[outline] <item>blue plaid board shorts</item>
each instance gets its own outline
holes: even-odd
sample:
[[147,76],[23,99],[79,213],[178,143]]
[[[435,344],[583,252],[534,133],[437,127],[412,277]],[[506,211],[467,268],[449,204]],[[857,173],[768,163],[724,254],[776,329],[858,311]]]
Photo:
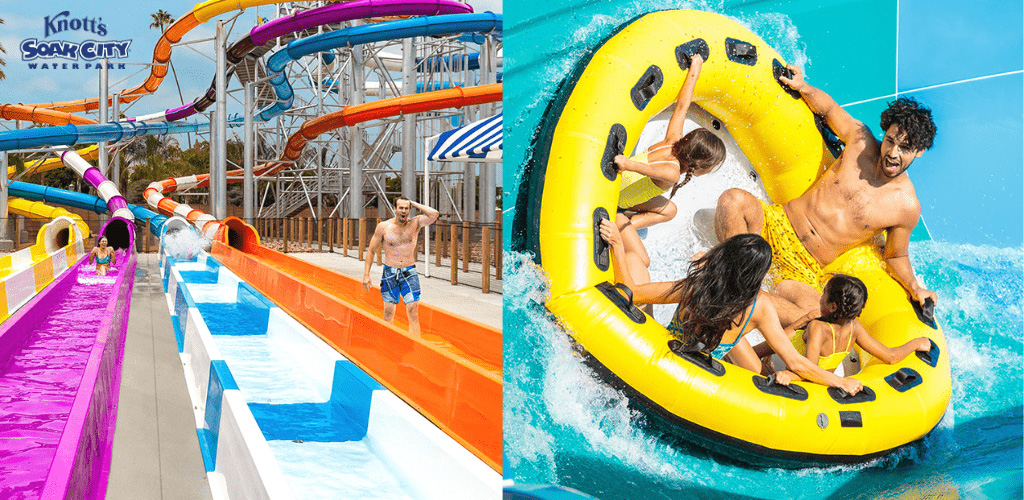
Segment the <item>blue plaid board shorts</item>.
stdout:
[[414,265],[399,269],[384,265],[380,287],[383,300],[388,303],[397,304],[402,299],[408,304],[418,301],[420,298],[420,285],[416,269]]

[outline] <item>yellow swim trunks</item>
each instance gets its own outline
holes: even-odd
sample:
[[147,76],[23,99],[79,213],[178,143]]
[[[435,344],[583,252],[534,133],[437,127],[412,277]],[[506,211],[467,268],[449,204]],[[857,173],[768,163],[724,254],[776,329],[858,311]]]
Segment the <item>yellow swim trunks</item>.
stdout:
[[764,217],[764,221],[761,233],[773,249],[773,260],[769,275],[770,280],[774,285],[788,278],[811,285],[821,293],[828,278],[815,259],[811,256],[797,236],[782,206],[761,201]]

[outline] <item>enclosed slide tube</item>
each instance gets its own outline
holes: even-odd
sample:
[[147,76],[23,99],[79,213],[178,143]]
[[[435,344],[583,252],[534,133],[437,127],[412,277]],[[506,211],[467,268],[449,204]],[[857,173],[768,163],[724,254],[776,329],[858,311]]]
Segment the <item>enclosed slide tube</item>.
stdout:
[[46,204],[40,201],[34,201],[18,198],[9,198],[8,203],[8,207],[9,213],[25,217],[34,220],[41,220],[50,221],[60,217],[65,217],[70,218],[81,233],[84,239],[88,239],[90,235],[90,230],[88,225],[79,215],[59,207],[54,207]]
[[[92,211],[98,213],[106,213],[108,208],[106,202],[98,196],[17,181],[11,181],[8,187],[10,195],[34,201],[43,201]],[[162,227],[167,219],[164,215],[158,214],[142,206],[129,204],[128,208],[133,213],[135,221],[144,221],[149,220],[149,229],[152,234],[159,235]]]
[[502,31],[502,15],[488,12],[477,14],[459,14],[409,19],[342,29],[292,41],[286,47],[270,56],[267,61],[267,71],[273,75],[270,80],[279,101],[258,113],[261,120],[269,120],[290,108],[294,99],[294,93],[285,71],[287,64],[294,60],[316,53],[354,45],[422,36],[433,36],[448,35],[469,32],[481,32]]
[[69,149],[62,152],[58,155],[64,164],[73,170],[92,186],[106,202],[108,210],[116,217],[121,217],[130,221],[134,221],[134,215],[128,207],[126,200],[121,195],[115,183],[106,178],[97,167],[92,166],[74,151]]
[[[502,83],[482,86],[451,89],[385,99],[357,105],[350,105],[339,111],[304,122],[296,132],[289,137],[285,151],[277,162],[266,163],[252,170],[255,176],[270,175],[286,167],[298,158],[308,141],[328,131],[366,121],[394,116],[468,106],[500,101],[502,94]],[[143,195],[149,205],[164,215],[181,215],[194,224],[205,237],[214,238],[220,225],[214,217],[163,196],[178,190],[209,186],[209,173],[153,182],[144,190]],[[227,172],[227,182],[240,182],[244,173],[241,169]]]

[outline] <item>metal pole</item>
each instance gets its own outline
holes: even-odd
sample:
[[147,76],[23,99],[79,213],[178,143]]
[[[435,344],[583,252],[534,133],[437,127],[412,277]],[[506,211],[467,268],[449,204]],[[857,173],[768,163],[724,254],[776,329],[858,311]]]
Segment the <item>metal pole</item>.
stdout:
[[244,129],[243,152],[244,164],[243,207],[243,217],[247,224],[252,224],[253,220],[254,206],[254,179],[253,175],[254,157],[254,144],[255,138],[253,132],[253,83],[249,82],[245,84],[244,97]]
[[[488,223],[494,222],[496,198],[495,191],[496,182],[494,165],[480,162],[479,167],[481,171],[481,201],[480,206],[482,212],[480,218],[481,222]],[[480,63],[482,84],[492,84],[492,75],[491,66],[493,42],[490,35],[485,37]],[[490,116],[493,111],[490,103],[481,106],[479,115],[480,119]]]
[[[105,58],[101,60],[102,66],[99,77],[99,124],[107,124],[109,115],[108,109],[109,65],[109,60]],[[108,156],[107,147],[108,143],[105,140],[98,143],[99,149],[99,171],[106,177],[108,170]]]
[[[430,138],[424,138],[423,161],[423,166],[424,178],[422,195],[421,199],[421,203],[430,207],[429,170],[429,161],[428,159]],[[430,278],[430,235],[429,226],[424,226],[424,246],[425,276]]]
[[209,128],[208,132],[209,136],[209,164],[210,168],[209,187],[209,196],[208,201],[211,215],[216,205],[216,190],[214,187],[216,184],[219,172],[217,168],[215,168],[217,155],[216,154],[216,129],[215,125],[216,119],[216,108],[209,113]]
[[[113,161],[113,169],[110,178],[113,181],[119,192],[121,191],[120,178],[120,155],[118,151],[114,156]],[[115,123],[120,121],[120,94],[114,94],[112,98],[113,108],[113,120]]]
[[8,182],[7,174],[9,166],[9,158],[7,151],[0,152],[0,166],[5,176],[0,184],[0,220],[0,251],[9,252],[13,250],[13,243],[8,236],[8,225],[7,220],[9,216],[8,207]]
[[[317,153],[317,207],[315,216],[319,225],[322,217],[323,185],[323,143],[318,137],[316,141]],[[317,99],[317,116],[323,116],[323,109],[324,97],[323,88],[324,84],[323,71],[324,60],[321,56],[318,61],[317,70],[317,83],[316,87]],[[323,33],[323,26],[318,26],[318,33]]]
[[[350,128],[350,189],[349,193],[350,203],[350,216],[354,218],[364,218],[363,201],[363,177],[362,162],[363,150],[362,125],[357,124]],[[364,97],[365,79],[363,71],[364,60],[362,46],[351,47],[352,55],[352,84],[351,105],[363,103]],[[352,25],[360,25],[359,21],[354,21]]]
[[[405,114],[402,120],[402,173],[401,177],[402,195],[410,199],[414,198],[416,190],[416,118],[414,114]],[[413,38],[404,38],[403,43],[403,76],[402,95],[411,95],[416,93],[415,55]]]
[[215,47],[217,72],[216,79],[216,122],[217,136],[216,162],[213,166],[218,172],[216,185],[211,183],[211,192],[216,191],[216,199],[213,208],[213,215],[218,219],[226,219],[226,173],[227,169],[226,152],[227,119],[226,100],[226,56],[225,52],[226,38],[225,21],[218,21],[216,43]]

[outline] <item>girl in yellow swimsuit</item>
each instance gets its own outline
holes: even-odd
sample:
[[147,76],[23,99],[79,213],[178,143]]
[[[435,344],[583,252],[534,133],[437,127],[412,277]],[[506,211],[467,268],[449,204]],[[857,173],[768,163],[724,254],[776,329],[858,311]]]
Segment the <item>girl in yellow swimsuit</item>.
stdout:
[[[622,183],[618,203],[619,213],[616,222],[623,236],[630,265],[629,269],[635,282],[642,283],[651,281],[647,270],[650,260],[636,230],[670,220],[676,215],[676,206],[670,199],[680,187],[696,176],[704,175],[711,172],[724,161],[726,152],[724,143],[708,129],[699,128],[683,136],[685,119],[703,62],[702,57],[698,53],[692,57],[686,79],[678,95],[665,138],[631,159],[619,154],[614,160],[622,174]],[[663,195],[671,189],[668,197]]]
[[[826,283],[820,302],[822,317],[809,322],[805,330],[797,330],[791,339],[794,348],[824,370],[835,371],[850,352],[855,343],[872,355],[888,364],[899,362],[915,351],[928,351],[932,345],[926,337],[920,337],[895,348],[889,348],[868,334],[856,318],[860,315],[867,298],[867,289],[863,282],[857,278],[837,273]],[[762,344],[755,347],[755,353],[763,348]]]

